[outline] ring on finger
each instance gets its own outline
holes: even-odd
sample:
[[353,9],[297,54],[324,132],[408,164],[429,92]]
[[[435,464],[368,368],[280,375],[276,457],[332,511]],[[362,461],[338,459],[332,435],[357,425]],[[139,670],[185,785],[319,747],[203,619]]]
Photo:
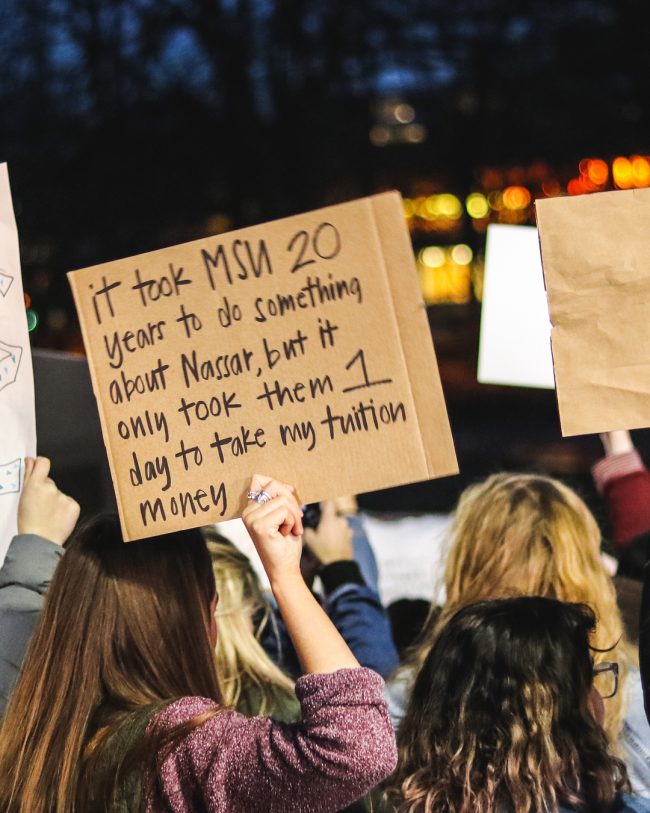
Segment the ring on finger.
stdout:
[[256,494],[253,498],[258,504],[263,505],[272,500],[273,498],[267,491],[262,490]]
[[247,499],[252,501],[256,501],[258,496],[261,492],[259,491],[249,490],[247,493]]

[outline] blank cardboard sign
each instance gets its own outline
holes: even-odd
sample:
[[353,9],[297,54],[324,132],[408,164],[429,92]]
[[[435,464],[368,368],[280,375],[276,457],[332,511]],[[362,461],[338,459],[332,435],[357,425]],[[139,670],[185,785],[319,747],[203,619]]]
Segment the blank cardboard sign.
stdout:
[[245,490],[255,471],[295,484],[304,502],[453,474],[458,470],[432,342],[417,280],[412,250],[398,193],[384,194],[74,272],[69,277],[81,324],[125,539],[131,540],[238,516],[245,504]]
[[552,327],[552,345],[561,427],[564,436],[650,426],[650,189],[638,189],[536,201],[538,226]]
[[537,229],[533,227],[502,225],[488,226],[486,249],[478,367],[478,381],[483,383],[554,389],[554,380],[550,338],[551,328],[541,263]]

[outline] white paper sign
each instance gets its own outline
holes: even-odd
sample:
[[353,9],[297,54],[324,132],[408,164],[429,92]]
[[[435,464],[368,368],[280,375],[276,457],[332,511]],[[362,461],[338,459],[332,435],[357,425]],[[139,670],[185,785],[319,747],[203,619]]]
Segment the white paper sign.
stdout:
[[23,481],[25,455],[34,456],[36,452],[36,436],[34,390],[32,367],[20,265],[18,239],[6,164],[0,164],[0,565],[4,559],[8,545],[16,531],[16,521],[19,496]]
[[494,224],[488,227],[486,251],[478,369],[478,381],[484,383],[555,389],[550,339],[551,329],[542,269],[537,229],[533,227]]

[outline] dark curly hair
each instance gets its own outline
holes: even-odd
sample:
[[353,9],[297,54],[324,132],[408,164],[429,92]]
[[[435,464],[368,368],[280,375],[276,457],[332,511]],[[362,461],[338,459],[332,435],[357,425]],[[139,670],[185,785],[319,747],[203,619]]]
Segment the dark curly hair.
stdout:
[[610,753],[606,734],[590,712],[589,700],[594,674],[588,639],[595,626],[595,615],[586,605],[570,604],[544,597],[522,597],[475,603],[458,611],[442,630],[419,671],[407,712],[398,733],[399,765],[389,783],[387,796],[400,813],[491,813],[502,808],[517,813],[544,813],[566,803],[596,813],[607,808],[618,792],[629,787],[625,765]]

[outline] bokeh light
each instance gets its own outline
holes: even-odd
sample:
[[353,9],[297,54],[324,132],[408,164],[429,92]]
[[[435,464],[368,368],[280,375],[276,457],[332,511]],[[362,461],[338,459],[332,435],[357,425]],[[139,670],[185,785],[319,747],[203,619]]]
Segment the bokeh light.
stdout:
[[480,219],[486,217],[489,213],[489,204],[487,198],[481,193],[476,192],[469,195],[466,200],[466,208],[469,215],[474,219]]
[[410,123],[414,120],[415,114],[413,107],[411,105],[404,103],[400,103],[395,107],[393,112],[395,120],[402,124],[406,124]]
[[632,164],[627,157],[618,156],[613,162],[612,167],[614,182],[617,187],[624,189],[631,188],[634,180]]
[[470,264],[473,257],[473,253],[470,247],[465,244],[458,244],[453,247],[451,251],[451,257],[454,263],[465,266]]
[[32,309],[28,309],[26,313],[28,331],[31,332],[35,330],[37,326],[39,321],[39,317],[37,312]]
[[640,156],[634,156],[631,161],[634,185],[638,187],[647,187],[650,183],[650,163],[647,158]]
[[516,210],[524,209],[531,203],[531,194],[527,188],[520,186],[509,186],[503,192],[503,204],[507,209]]
[[437,268],[443,266],[446,260],[446,253],[441,247],[435,246],[427,246],[419,252],[419,261],[425,266],[429,268]]
[[609,168],[606,162],[600,159],[592,159],[587,162],[587,170],[586,175],[591,182],[597,186],[602,186],[607,182],[609,175]]

